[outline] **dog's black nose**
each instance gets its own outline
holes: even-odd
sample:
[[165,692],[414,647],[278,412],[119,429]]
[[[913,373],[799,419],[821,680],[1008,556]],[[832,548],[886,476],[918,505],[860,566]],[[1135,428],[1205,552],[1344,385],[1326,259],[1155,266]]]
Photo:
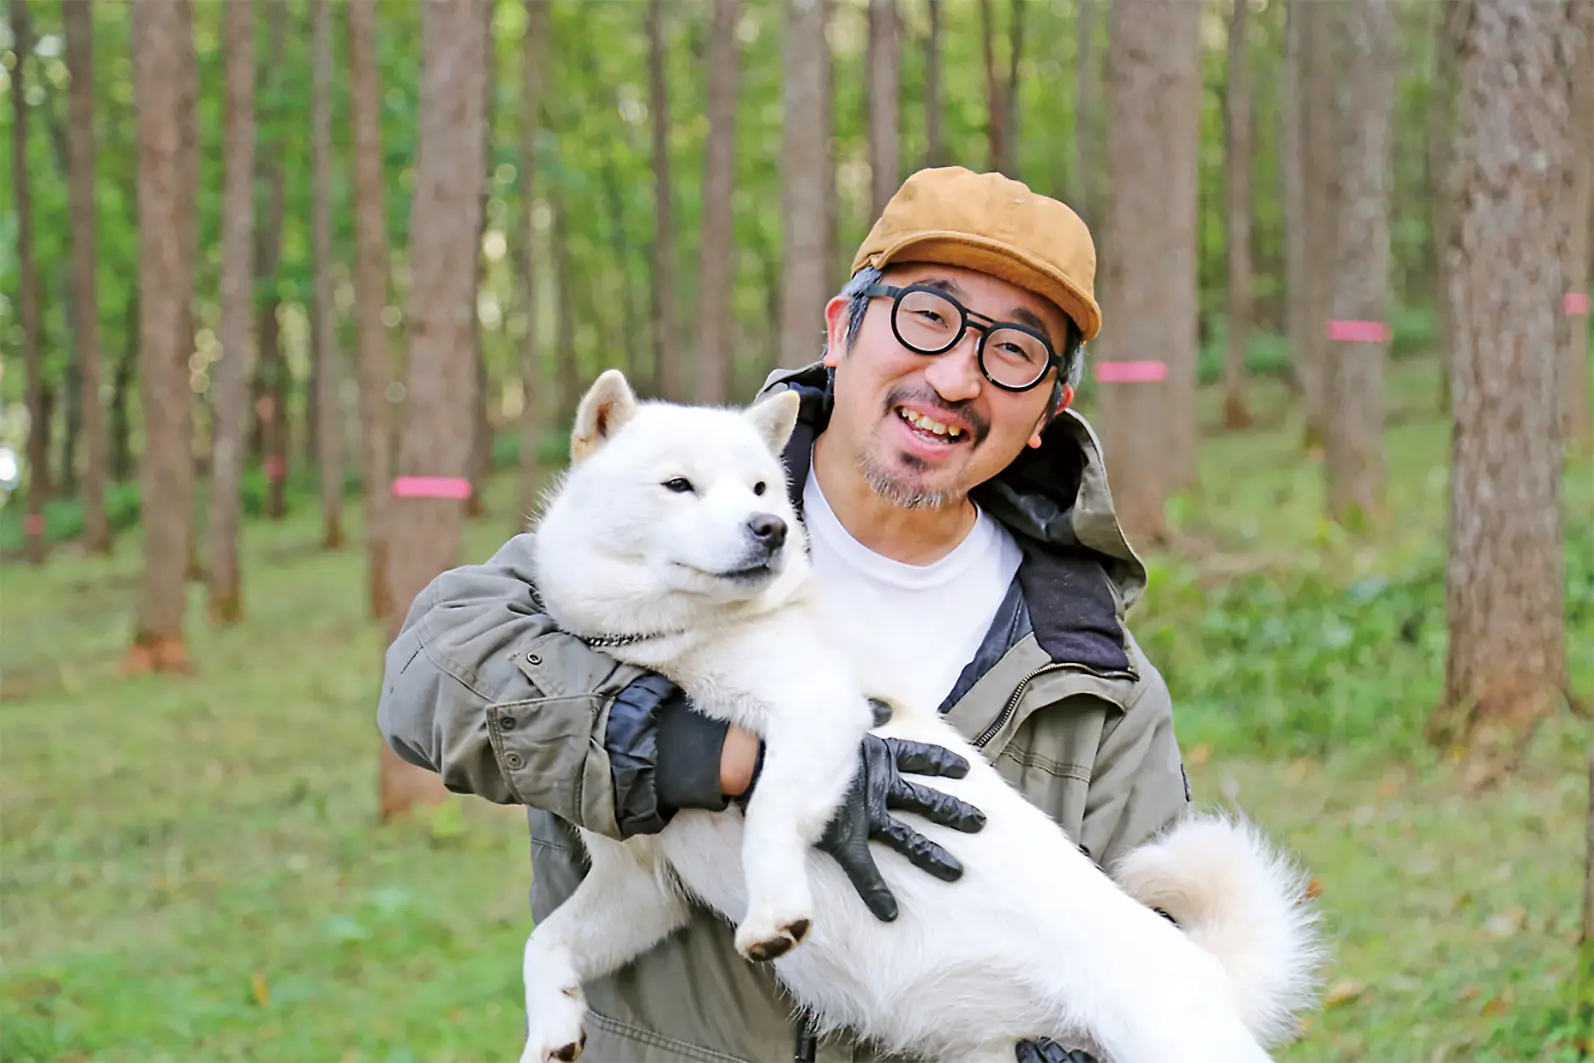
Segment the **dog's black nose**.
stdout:
[[771,551],[778,549],[783,544],[787,531],[787,526],[784,520],[772,514],[760,514],[748,519],[747,529],[756,541]]

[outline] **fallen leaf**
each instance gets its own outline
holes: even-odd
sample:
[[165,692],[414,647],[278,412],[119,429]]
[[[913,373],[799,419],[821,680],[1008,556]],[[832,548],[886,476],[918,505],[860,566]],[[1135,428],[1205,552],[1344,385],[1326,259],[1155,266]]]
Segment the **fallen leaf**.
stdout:
[[1212,746],[1208,743],[1201,743],[1191,748],[1187,754],[1186,761],[1189,766],[1198,768],[1206,764],[1210,758],[1212,751]]
[[269,1005],[269,990],[264,975],[258,971],[251,974],[251,990],[253,998],[258,1006],[265,1007]]
[[1469,1000],[1474,999],[1481,995],[1481,989],[1475,985],[1467,985],[1461,989],[1460,994],[1461,998]]
[[1335,984],[1329,991],[1325,998],[1324,1003],[1325,1008],[1331,1008],[1354,1000],[1361,996],[1366,990],[1365,983],[1352,979],[1344,979]]
[[1485,923],[1483,928],[1491,937],[1500,938],[1514,935],[1524,927],[1527,913],[1523,906],[1518,905],[1492,915]]

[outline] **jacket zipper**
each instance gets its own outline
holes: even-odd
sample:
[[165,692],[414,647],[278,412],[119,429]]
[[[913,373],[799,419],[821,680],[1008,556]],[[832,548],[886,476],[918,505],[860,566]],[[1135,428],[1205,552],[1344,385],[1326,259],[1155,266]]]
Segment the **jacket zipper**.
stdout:
[[1139,676],[1132,670],[1101,671],[1081,664],[1049,662],[1032,670],[1019,683],[1000,714],[972,743],[977,747],[983,747],[1010,719],[1029,684],[1036,678],[1050,671],[1067,670],[1077,671],[1103,679],[1128,679],[1136,682]]

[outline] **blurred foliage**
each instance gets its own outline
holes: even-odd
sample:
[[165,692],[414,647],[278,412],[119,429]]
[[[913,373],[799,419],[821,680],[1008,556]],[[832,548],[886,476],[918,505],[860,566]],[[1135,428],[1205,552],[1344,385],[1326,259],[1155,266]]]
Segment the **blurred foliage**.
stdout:
[[[537,155],[538,193],[529,213],[540,261],[548,261],[554,198],[563,202],[568,217],[571,276],[540,270],[538,322],[547,380],[554,379],[557,283],[570,286],[577,355],[585,378],[616,362],[646,375],[651,354],[646,332],[654,218],[643,4],[554,2]],[[782,4],[764,0],[743,4],[736,140],[734,311],[739,329],[737,374],[741,392],[754,388],[774,358],[772,313],[779,282]],[[286,173],[281,267],[257,282],[257,298],[281,298],[284,348],[294,377],[289,416],[304,417],[309,368],[311,27],[307,0],[284,0],[281,63],[267,63],[269,10],[256,3],[258,150]],[[136,135],[127,0],[94,0],[99,316],[104,356],[111,363],[137,339],[128,332],[137,282]],[[497,420],[518,409],[517,344],[526,322],[515,296],[512,254],[529,216],[517,190],[520,60],[526,16],[521,0],[494,0],[493,108],[485,274],[478,304]],[[72,240],[64,154],[68,82],[58,0],[32,0],[36,52],[27,67],[30,138],[47,380],[62,382],[74,347],[66,292]],[[1401,5],[1401,68],[1393,192],[1396,355],[1425,348],[1432,338],[1425,117],[1432,78],[1434,5],[1408,2]],[[1076,0],[1025,2],[1018,110],[1018,176],[1040,191],[1067,198],[1079,52]],[[1283,227],[1278,164],[1278,70],[1282,54],[1283,7],[1279,0],[1259,0],[1248,38],[1255,110],[1254,237],[1258,315],[1251,364],[1254,373],[1280,372],[1289,361],[1283,337]],[[707,0],[669,4],[666,24],[671,158],[678,255],[673,278],[684,344],[692,339],[707,120],[705,58],[712,4]],[[421,7],[406,0],[378,0],[378,40],[388,229],[395,267],[391,318],[400,322],[407,296],[405,258],[422,54]],[[865,0],[836,0],[830,28],[837,207],[831,278],[838,287],[869,218],[865,70],[867,24]],[[215,358],[224,104],[223,3],[201,0],[195,6],[200,161],[197,349],[205,360]],[[1204,96],[1201,121],[1199,262],[1203,377],[1210,379],[1221,363],[1225,277],[1221,100],[1226,75],[1224,12],[1213,2],[1203,29]],[[988,167],[980,8],[970,0],[944,2],[941,49],[943,127],[948,161]],[[353,187],[345,20],[334,17],[333,216],[338,335],[345,355],[352,351]],[[903,174],[922,164],[926,148],[924,82],[927,10],[905,2],[900,113]],[[18,350],[14,211],[0,209],[0,341]],[[23,372],[0,377],[0,442],[21,443]],[[1107,187],[1100,146],[1106,125],[1099,112],[1090,123],[1085,161],[1097,201]],[[1005,72],[1013,5],[997,4],[995,54]],[[1104,67],[1107,8],[1097,4],[1094,60]],[[0,26],[6,53],[0,95],[9,92],[15,60],[7,27]],[[9,137],[10,103],[0,106],[0,141]],[[198,447],[208,438],[208,413],[201,403]],[[267,184],[257,180],[257,218],[264,212]],[[140,411],[130,402],[136,449]],[[6,181],[0,206],[13,206]]]

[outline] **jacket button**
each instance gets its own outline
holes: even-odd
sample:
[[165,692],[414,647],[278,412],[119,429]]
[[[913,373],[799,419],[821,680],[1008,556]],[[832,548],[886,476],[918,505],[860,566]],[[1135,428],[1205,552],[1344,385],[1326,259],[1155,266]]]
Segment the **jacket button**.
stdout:
[[518,753],[510,752],[505,755],[505,763],[512,769],[517,769],[521,767],[522,759]]
[[527,653],[527,661],[533,665],[540,665],[542,662],[541,657],[535,653]]
[[512,716],[505,715],[500,717],[499,724],[501,730],[512,730],[516,725],[516,719]]

